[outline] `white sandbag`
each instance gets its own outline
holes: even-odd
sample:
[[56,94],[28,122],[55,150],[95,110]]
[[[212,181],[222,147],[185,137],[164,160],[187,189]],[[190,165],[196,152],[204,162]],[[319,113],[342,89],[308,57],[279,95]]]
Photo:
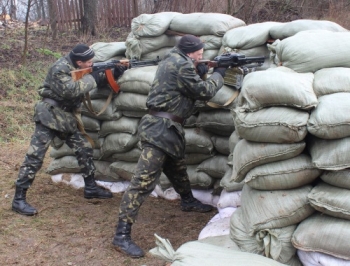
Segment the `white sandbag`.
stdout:
[[236,212],[231,215],[230,222],[230,236],[232,240],[236,243],[241,250],[247,252],[262,255],[288,265],[302,265],[296,262],[292,264],[287,262],[289,262],[294,259],[296,255],[296,250],[291,243],[291,238],[294,231],[297,225],[291,225],[286,227],[280,228],[274,228],[261,230],[257,232],[253,235],[249,235],[246,230],[244,223],[244,219],[242,209],[238,208]]
[[348,155],[350,154],[350,137],[338,139],[330,140],[325,140],[312,136],[308,141],[307,147],[311,156],[313,164],[319,169],[328,170],[341,170],[350,167],[350,159]]
[[140,59],[141,61],[148,60],[154,60],[158,58],[162,60],[173,48],[174,47],[163,47],[161,48],[151,52],[142,54],[142,55]]
[[346,29],[336,23],[331,21],[321,20],[300,19],[289,22],[284,23],[279,25],[275,25],[271,27],[269,33],[273,39],[283,39],[294,35],[301,31],[310,30],[325,30],[335,32],[344,32],[348,30]]
[[244,184],[244,180],[240,182],[238,182],[232,181],[231,176],[232,178],[232,166],[230,166],[230,167],[223,177],[220,182],[220,186],[225,190],[228,192],[241,191],[245,183]]
[[337,258],[323,253],[317,252],[310,252],[301,250],[297,250],[297,253],[300,260],[304,266],[350,266],[350,260],[346,260]]
[[222,218],[218,217],[221,215],[217,214],[205,225],[205,226],[201,231],[198,237],[198,239],[202,239],[215,236],[229,235],[230,231],[230,217]]
[[113,105],[115,105],[118,110],[123,111],[146,111],[149,109],[146,107],[147,95],[137,94],[138,93],[121,92],[123,93],[119,93],[118,97],[116,97],[113,101]]
[[185,138],[186,142],[185,151],[187,153],[197,153],[208,154],[212,154],[214,150],[214,146],[211,140],[211,134],[208,133],[201,129],[195,128],[186,128],[184,129],[185,133]]
[[151,195],[156,195],[156,197],[160,197],[165,199],[168,200],[176,200],[181,198],[179,194],[175,191],[173,187],[167,188],[168,189],[163,189],[158,185],[157,184],[154,190]]
[[159,12],[161,13],[149,14],[142,14],[137,17],[133,18],[131,22],[131,31],[135,36],[144,37],[159,36],[163,34],[168,29],[172,19],[177,15],[181,13],[173,12]]
[[241,137],[247,140],[258,142],[285,143],[292,143],[302,141],[305,137],[307,133],[306,125],[307,125],[309,117],[309,112],[288,107],[277,106],[279,107],[267,107],[254,112],[241,112],[239,108],[233,109],[235,128]]
[[230,249],[239,251],[240,250],[238,246],[230,239],[229,235],[223,235],[219,236],[213,236],[197,240],[199,241],[199,242],[213,245]]
[[343,169],[345,170],[331,171],[323,171],[322,175],[320,177],[323,181],[331,185],[342,188],[349,189],[350,189],[350,169]]
[[297,156],[304,150],[305,146],[305,142],[293,143],[289,144],[261,143],[252,142],[242,139],[236,145],[233,153],[232,166],[232,174],[231,179],[236,182],[242,182],[249,171],[255,167],[268,163],[280,161],[292,158]]
[[324,95],[341,92],[350,92],[350,68],[338,67],[332,68],[326,68],[318,70],[314,74],[314,82],[313,86],[315,94],[319,97]]
[[138,141],[138,137],[134,135],[127,133],[112,133],[114,134],[109,134],[104,140],[103,144],[101,148],[101,155],[103,158],[107,158],[111,156],[115,153],[120,153],[124,152],[129,151],[135,147]]
[[224,189],[221,193],[219,200],[217,205],[218,209],[223,209],[229,207],[234,207],[236,208],[241,206],[241,191],[239,191],[229,192]]
[[316,213],[306,219],[299,224],[292,237],[292,243],[297,249],[305,251],[315,252],[319,252],[333,256],[345,260],[350,260],[350,252],[349,254],[350,246],[350,221],[348,220],[333,217],[320,213]]
[[254,168],[248,172],[245,178],[245,183],[252,188],[260,190],[274,190],[291,189],[303,186],[312,183],[315,179],[321,175],[322,171],[314,166],[309,155],[305,154],[301,154],[293,158],[281,161],[269,163],[258,166]]
[[247,74],[243,81],[241,92],[238,97],[238,107],[248,111],[256,111],[265,107],[276,106],[288,106],[305,110],[309,110],[316,106],[318,102],[312,86],[314,77],[313,73],[298,73],[285,67],[279,67],[275,68],[272,68],[265,71],[258,71]]
[[264,191],[252,189],[247,185],[245,185],[242,190],[241,199],[242,205],[241,205],[245,228],[247,233],[252,236],[260,230],[286,227],[288,226],[297,224],[302,221],[315,212],[315,211],[310,205],[307,197],[313,186],[305,186],[298,188],[286,190]]
[[101,128],[99,132],[100,137],[104,137],[110,134],[115,133],[123,133],[136,134],[137,132],[138,125],[140,120],[137,118],[131,118],[121,117],[121,118],[115,121],[103,121],[101,124]]
[[[121,111],[117,110],[116,106],[114,105],[112,101],[107,107],[105,111],[103,113],[98,116],[89,112],[87,108],[83,105],[81,110],[81,114],[86,116],[100,120],[115,120],[119,119],[122,115]],[[94,111],[96,112],[100,112],[105,105],[106,103],[106,99],[94,99],[96,100],[91,100],[91,104]]]
[[202,128],[207,131],[217,135],[224,136],[230,136],[234,130],[234,122],[231,114],[229,110],[220,109],[216,109],[212,111],[203,111],[199,113],[196,123],[198,127]]
[[204,35],[210,35],[223,36],[228,30],[245,25],[245,22],[239,19],[232,16],[226,14],[214,13],[192,13],[188,14],[180,14],[175,16],[172,20],[168,29],[172,30],[190,34],[199,36]]
[[169,240],[161,238],[155,234],[157,246],[149,251],[151,255],[158,258],[171,263],[172,266],[188,266],[192,265],[211,266],[223,266],[232,265],[233,261],[235,266],[247,266],[247,261],[250,265],[259,266],[281,266],[282,264],[259,255],[243,252],[196,241],[188,242],[179,247],[175,252]]
[[115,56],[120,55],[125,56],[126,48],[125,42],[97,42],[90,46],[90,48],[94,51],[95,55],[93,58],[93,62],[104,62],[110,59]]
[[350,220],[350,190],[343,188],[336,187],[323,182],[320,182],[312,189],[308,196],[311,206],[320,212],[321,212],[334,217]]
[[333,32],[325,30],[311,30],[309,31],[302,31],[292,36],[274,44],[268,46],[271,51],[276,54],[281,63],[281,65],[292,69],[297,72],[303,73],[310,72],[315,72],[323,68],[340,67],[350,67],[350,63],[348,59],[350,52],[347,45],[350,41],[350,32]]
[[307,130],[313,135],[319,138],[324,139],[336,139],[348,137],[350,136],[350,119],[349,115],[350,111],[350,107],[349,103],[350,99],[350,92],[341,92],[339,93],[333,93],[328,95],[320,96],[318,99],[318,106],[312,111],[309,119],[307,123]]
[[155,77],[158,66],[144,66],[146,67],[142,67],[130,69],[124,72],[122,76],[118,79],[118,83],[121,91],[126,92],[148,95],[149,92],[152,84]]
[[[217,206],[217,203],[219,199],[219,196],[215,195],[213,195],[213,191],[212,189],[200,188],[192,188],[192,193],[194,197],[204,204],[207,204],[212,206],[215,207]],[[191,176],[190,178],[190,183],[191,181]],[[192,183],[191,186],[192,187],[193,187]]]
[[204,161],[197,166],[196,171],[200,172],[204,172],[211,176],[212,177],[220,180],[229,169],[229,165],[227,163],[227,156],[221,155],[217,155]]
[[[222,45],[222,37],[213,35],[201,35],[203,36],[199,36],[200,40],[204,43],[204,50],[219,50]],[[206,60],[206,57],[202,57],[205,58]]]
[[226,46],[233,48],[243,49],[247,49],[262,45],[266,43],[270,37],[269,32],[271,27],[283,24],[279,22],[273,22],[267,21],[269,22],[256,23],[232,29],[226,32],[223,38],[222,43],[225,47]]
[[125,192],[130,183],[129,181],[110,182],[100,181],[96,181],[96,182],[98,185],[103,187],[109,190],[113,193],[120,193]]

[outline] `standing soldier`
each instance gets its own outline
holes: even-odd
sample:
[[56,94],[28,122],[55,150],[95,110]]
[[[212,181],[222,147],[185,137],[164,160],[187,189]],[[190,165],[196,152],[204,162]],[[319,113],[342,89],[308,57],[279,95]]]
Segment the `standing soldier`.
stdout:
[[184,157],[185,153],[185,135],[183,127],[184,119],[190,117],[194,109],[195,100],[210,100],[223,85],[223,79],[226,68],[215,68],[213,74],[204,82],[200,77],[208,72],[207,66],[199,63],[196,69],[193,61],[202,59],[204,44],[196,37],[192,35],[184,35],[179,42],[160,63],[147,100],[148,114],[143,117],[139,125],[139,133],[142,146],[142,151],[134,175],[128,188],[122,198],[119,211],[119,219],[113,243],[117,250],[121,251],[132,257],[144,257],[144,251],[131,240],[131,226],[135,222],[139,209],[147,196],[153,191],[160,176],[163,171],[173,185],[174,189],[181,196],[181,210],[186,211],[207,212],[213,210],[210,205],[203,204],[193,197]]
[[[112,193],[96,185],[94,178],[95,167],[93,161],[91,145],[86,139],[78,128],[77,123],[81,122],[79,110],[85,93],[87,93],[96,87],[100,82],[105,80],[104,75],[97,72],[85,75],[78,81],[73,80],[70,73],[74,70],[91,67],[94,54],[93,50],[86,45],[82,44],[78,44],[67,56],[61,58],[54,63],[49,70],[43,85],[39,90],[39,94],[43,99],[36,104],[34,112],[35,130],[32,136],[29,148],[19,171],[14,198],[12,204],[12,209],[20,214],[29,216],[37,214],[37,210],[26,202],[26,192],[33,182],[36,174],[42,166],[43,160],[53,138],[57,137],[63,140],[74,152],[78,161],[85,184],[84,193],[84,198],[99,198],[104,199],[112,197]],[[125,71],[124,67],[115,68],[114,77],[117,78]]]

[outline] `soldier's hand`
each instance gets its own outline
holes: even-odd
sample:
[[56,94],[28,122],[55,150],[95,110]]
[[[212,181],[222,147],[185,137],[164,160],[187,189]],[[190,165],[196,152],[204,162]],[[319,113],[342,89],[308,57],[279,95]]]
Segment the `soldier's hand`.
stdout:
[[201,77],[202,77],[206,74],[208,73],[208,66],[206,64],[202,63],[198,64],[196,68],[197,70],[197,74]]
[[215,73],[216,72],[220,74],[224,79],[227,68],[221,67],[216,67],[218,68],[214,68],[213,72]]
[[117,65],[114,69],[114,78],[117,79],[127,70],[127,67],[122,65]]

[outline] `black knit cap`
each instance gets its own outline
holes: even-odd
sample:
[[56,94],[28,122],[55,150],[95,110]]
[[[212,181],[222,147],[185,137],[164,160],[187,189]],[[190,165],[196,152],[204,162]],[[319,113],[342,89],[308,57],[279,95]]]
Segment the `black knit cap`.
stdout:
[[185,54],[194,52],[199,50],[203,48],[204,46],[204,45],[199,38],[193,35],[189,35],[189,34],[183,36],[178,43],[177,46],[181,51],[185,53]]
[[73,62],[80,61],[84,62],[89,60],[93,58],[95,54],[93,50],[88,46],[84,44],[77,44],[72,50],[69,55]]

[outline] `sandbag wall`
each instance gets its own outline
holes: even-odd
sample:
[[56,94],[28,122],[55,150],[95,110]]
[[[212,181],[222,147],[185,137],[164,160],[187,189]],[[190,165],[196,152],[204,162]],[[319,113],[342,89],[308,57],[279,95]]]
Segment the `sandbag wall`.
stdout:
[[[248,74],[244,79],[242,89],[233,113],[236,131],[241,139],[236,145],[233,152],[231,181],[244,182],[241,198],[241,207],[231,215],[230,234],[232,240],[244,251],[261,254],[289,265],[313,265],[311,257],[317,257],[321,265],[346,265],[350,263],[348,237],[350,202],[350,191],[346,181],[349,175],[347,168],[350,162],[348,141],[349,135],[348,99],[349,93],[348,72],[349,63],[344,58],[348,57],[347,45],[349,41],[350,33],[336,24],[323,21],[296,21],[270,27],[270,36],[279,33],[282,38],[269,45],[271,56],[278,67]],[[295,30],[299,25],[299,32]]]

